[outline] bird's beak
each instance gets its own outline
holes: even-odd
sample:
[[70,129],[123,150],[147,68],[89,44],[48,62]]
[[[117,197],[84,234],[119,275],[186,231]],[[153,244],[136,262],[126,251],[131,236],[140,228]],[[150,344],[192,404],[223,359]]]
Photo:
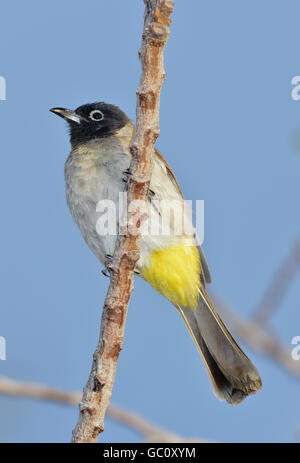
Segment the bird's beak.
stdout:
[[81,120],[80,116],[74,111],[72,110],[56,107],[58,108],[51,108],[50,111],[54,113],[68,121],[70,121],[68,120],[78,123],[76,124],[80,124]]

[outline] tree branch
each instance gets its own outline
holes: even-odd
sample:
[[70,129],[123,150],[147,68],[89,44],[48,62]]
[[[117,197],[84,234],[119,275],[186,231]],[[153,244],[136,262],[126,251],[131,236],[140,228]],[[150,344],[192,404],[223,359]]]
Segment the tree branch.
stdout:
[[[127,426],[142,436],[148,442],[174,443],[201,442],[209,442],[204,439],[196,438],[189,438],[187,439],[168,430],[152,423],[137,414],[124,409],[110,403],[107,409],[107,416],[116,421]],[[30,382],[18,381],[3,377],[0,377],[0,394],[9,396],[30,398],[43,400],[68,405],[76,406],[80,402],[81,396],[81,392],[69,392],[59,389],[43,385]]]
[[[104,304],[102,316],[99,341],[93,357],[92,369],[83,393],[83,397],[79,407],[79,419],[72,436],[72,442],[97,442],[99,434],[104,428],[104,417],[111,397],[119,353],[123,346],[124,331],[128,305],[133,288],[134,268],[139,258],[140,248],[140,233],[129,234],[128,229],[132,223],[136,223],[136,211],[130,210],[130,205],[134,200],[146,201],[152,170],[152,161],[155,142],[159,134],[159,112],[160,92],[165,76],[163,61],[164,48],[169,36],[170,15],[173,9],[173,0],[144,0],[145,4],[144,29],[140,57],[142,65],[142,74],[140,86],[137,92],[137,126],[135,138],[131,147],[132,159],[132,176],[128,185],[128,202],[127,221],[129,225],[125,234],[119,235],[111,267],[111,276],[110,285]],[[140,227],[143,218],[140,214],[140,220],[135,226]]]
[[39,399],[47,401],[69,405],[78,405],[81,399],[82,395],[80,392],[68,392],[61,389],[51,387],[31,382],[22,381],[18,381],[8,378],[4,377],[0,377],[0,394],[4,395],[22,397]]
[[265,326],[280,305],[292,283],[300,271],[300,240],[298,239],[292,248],[290,253],[281,264],[275,273],[261,301],[254,310],[253,319],[258,323]]

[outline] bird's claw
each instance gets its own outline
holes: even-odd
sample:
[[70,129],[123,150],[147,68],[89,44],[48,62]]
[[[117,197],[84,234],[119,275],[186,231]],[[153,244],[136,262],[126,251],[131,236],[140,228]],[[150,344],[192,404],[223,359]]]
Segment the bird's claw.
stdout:
[[132,172],[130,168],[129,168],[124,171],[123,172],[123,177],[122,179],[124,183],[128,183],[130,177],[132,176]]
[[101,270],[101,272],[104,276],[109,278],[110,276],[110,272],[108,268],[105,268]]
[[149,187],[148,191],[148,195],[150,201],[152,199],[155,197],[155,192],[151,189]]
[[110,277],[110,273],[112,269],[112,262],[113,256],[108,254],[107,253],[106,257],[104,265],[105,265],[105,268],[101,270],[101,272],[104,276],[109,277]]

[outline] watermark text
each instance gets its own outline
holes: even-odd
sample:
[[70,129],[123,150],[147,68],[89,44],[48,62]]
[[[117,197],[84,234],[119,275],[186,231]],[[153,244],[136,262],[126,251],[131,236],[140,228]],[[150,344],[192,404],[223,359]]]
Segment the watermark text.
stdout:
[[6,360],[6,339],[2,336],[0,336],[0,360]]
[[0,76],[0,100],[6,100],[6,81],[4,77],[2,76]]

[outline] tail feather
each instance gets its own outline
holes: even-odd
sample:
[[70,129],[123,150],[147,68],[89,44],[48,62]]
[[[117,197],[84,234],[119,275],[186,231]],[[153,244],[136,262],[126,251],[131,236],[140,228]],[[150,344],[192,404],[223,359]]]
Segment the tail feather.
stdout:
[[193,311],[186,308],[177,307],[201,355],[208,373],[214,392],[219,400],[225,400],[232,405],[236,405],[249,395],[255,393],[261,388],[262,384],[259,374],[256,368],[235,341],[215,309],[205,290],[201,290],[199,302],[197,309]]

